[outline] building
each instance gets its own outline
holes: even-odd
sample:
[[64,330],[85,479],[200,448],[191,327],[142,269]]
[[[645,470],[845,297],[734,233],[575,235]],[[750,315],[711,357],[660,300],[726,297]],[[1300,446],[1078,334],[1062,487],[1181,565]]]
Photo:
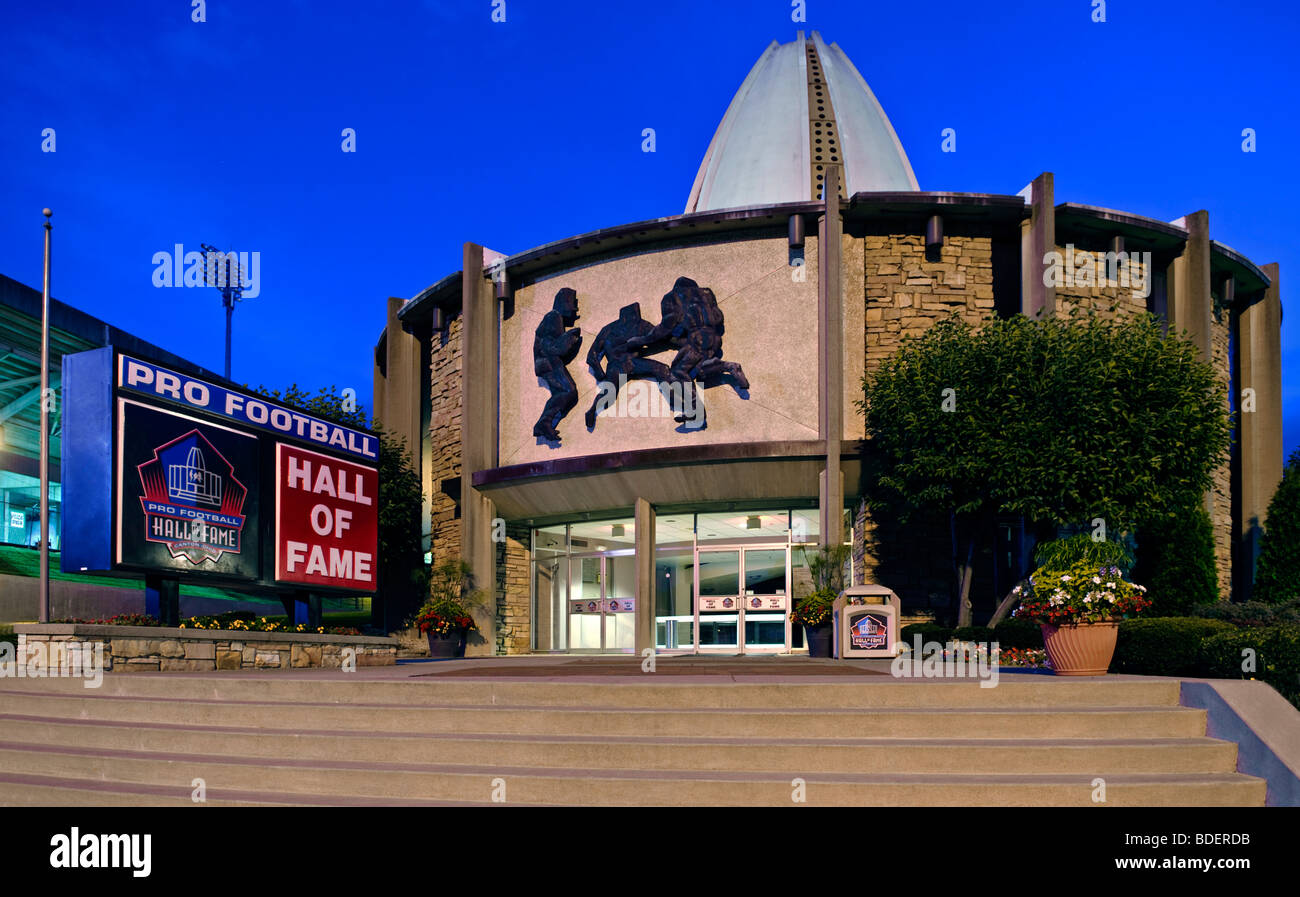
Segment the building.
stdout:
[[[1220,582],[1248,590],[1259,526],[1282,469],[1278,274],[1212,239],[1207,212],[1197,210],[1173,222],[1057,200],[1051,172],[1039,174],[1017,195],[922,192],[885,111],[841,48],[800,32],[795,42],[769,45],[742,84],[711,141],[681,215],[610,227],[507,256],[467,242],[461,267],[407,301],[389,299],[386,327],[375,349],[375,404],[377,417],[416,446],[426,492],[425,533],[432,559],[463,556],[494,593],[472,652],[620,651],[781,652],[799,649],[802,634],[788,622],[791,599],[807,581],[806,547],[844,542],[853,545],[853,580],[885,582],[901,596],[905,613],[949,603],[947,531],[890,530],[859,507],[860,379],[910,335],[955,312],[974,321],[991,314],[1053,314],[1079,305],[1161,315],[1173,328],[1186,329],[1226,383],[1255,390],[1257,410],[1241,418],[1233,460],[1218,470],[1207,501],[1214,527]],[[977,576],[977,614],[1024,573],[1023,527],[1006,519]],[[1077,253],[1113,253],[1106,278],[1044,284],[1045,255],[1055,250],[1073,262]]]

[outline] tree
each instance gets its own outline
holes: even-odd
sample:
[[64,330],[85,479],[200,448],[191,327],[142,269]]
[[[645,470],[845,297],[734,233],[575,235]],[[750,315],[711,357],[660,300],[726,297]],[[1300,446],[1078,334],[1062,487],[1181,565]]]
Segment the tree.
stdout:
[[1171,514],[1194,504],[1211,484],[1212,470],[1226,459],[1229,435],[1225,388],[1187,339],[1164,336],[1152,315],[1117,322],[1082,310],[1067,317],[988,319],[976,329],[956,316],[911,339],[863,381],[865,399],[858,404],[864,415],[874,476],[864,478],[868,506],[889,506],[903,519],[925,507],[949,513],[952,524],[959,626],[969,624],[974,551],[989,536],[993,514],[1017,514],[1037,525],[1098,524],[1115,533],[1131,528],[1140,520]]
[[1270,501],[1262,537],[1252,597],[1256,600],[1271,603],[1282,603],[1300,596],[1300,449],[1296,449],[1290,456],[1281,481]]
[[[423,558],[421,534],[422,482],[413,465],[405,440],[384,430],[380,421],[375,420],[372,427],[379,435],[378,469],[379,479],[378,518],[377,600],[372,603],[372,624],[387,632],[401,626],[422,601],[427,590],[428,574]],[[256,391],[289,406],[344,426],[367,427],[365,408],[339,393],[335,386],[323,387],[313,394],[294,384],[282,392],[259,386]]]
[[1188,615],[1196,605],[1209,604],[1219,600],[1218,581],[1212,523],[1203,505],[1199,503],[1179,513],[1140,522],[1137,528],[1137,565],[1133,573],[1133,580],[1147,586],[1148,595],[1154,602],[1149,612],[1152,617]]

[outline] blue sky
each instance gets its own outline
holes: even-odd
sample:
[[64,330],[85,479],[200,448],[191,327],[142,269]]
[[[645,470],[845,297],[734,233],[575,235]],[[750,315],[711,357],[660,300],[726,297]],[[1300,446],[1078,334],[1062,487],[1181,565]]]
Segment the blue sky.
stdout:
[[[606,226],[682,212],[699,161],[732,95],[768,42],[814,28],[846,50],[879,98],[906,148],[922,189],[1014,194],[1042,170],[1055,172],[1057,199],[1110,207],[1166,220],[1207,208],[1213,237],[1262,264],[1278,261],[1282,269],[1285,438],[1288,453],[1300,440],[1300,306],[1293,302],[1300,264],[1291,213],[1300,199],[1295,161],[1300,129],[1295,113],[1300,22],[1290,4],[1128,0],[1107,4],[1105,24],[1091,22],[1092,1],[894,3],[809,1],[806,24],[792,22],[789,1],[612,3],[505,0],[505,23],[492,22],[493,0],[457,3],[212,0],[197,24],[189,0],[117,4],[48,1],[0,11],[6,48],[0,77],[0,272],[40,287],[42,206],[55,209],[55,296],[214,370],[222,368],[223,315],[215,289],[155,289],[153,254],[203,243],[261,253],[261,293],[235,311],[233,378],[254,384],[353,387],[369,405],[372,355],[389,295],[406,298],[459,267],[464,240],[509,253]],[[957,130],[957,153],[940,152],[942,129]],[[642,128],[656,129],[656,153],[641,152]],[[1257,153],[1241,152],[1241,131],[1257,131]],[[356,153],[341,152],[343,128],[356,129]],[[45,128],[55,129],[56,152],[41,152]]]

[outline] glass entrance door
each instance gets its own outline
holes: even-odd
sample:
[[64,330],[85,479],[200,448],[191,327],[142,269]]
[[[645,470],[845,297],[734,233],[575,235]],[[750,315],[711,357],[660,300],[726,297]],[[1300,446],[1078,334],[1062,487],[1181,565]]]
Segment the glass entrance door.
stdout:
[[588,653],[613,652],[632,652],[634,648],[634,557],[630,550],[597,555],[573,556],[570,563],[571,576],[568,606],[568,647],[570,651]]
[[698,635],[697,650],[701,653],[780,653],[789,651],[789,570],[788,547],[784,545],[703,550],[698,551],[697,578]]

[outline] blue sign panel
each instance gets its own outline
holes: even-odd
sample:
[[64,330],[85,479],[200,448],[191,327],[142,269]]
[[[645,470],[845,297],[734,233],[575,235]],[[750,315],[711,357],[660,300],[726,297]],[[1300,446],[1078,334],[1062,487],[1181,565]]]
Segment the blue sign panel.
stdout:
[[288,436],[372,463],[378,458],[378,441],[375,436],[281,406],[267,400],[231,390],[127,355],[118,356],[118,388],[152,397],[164,399],[226,418],[241,425]]

